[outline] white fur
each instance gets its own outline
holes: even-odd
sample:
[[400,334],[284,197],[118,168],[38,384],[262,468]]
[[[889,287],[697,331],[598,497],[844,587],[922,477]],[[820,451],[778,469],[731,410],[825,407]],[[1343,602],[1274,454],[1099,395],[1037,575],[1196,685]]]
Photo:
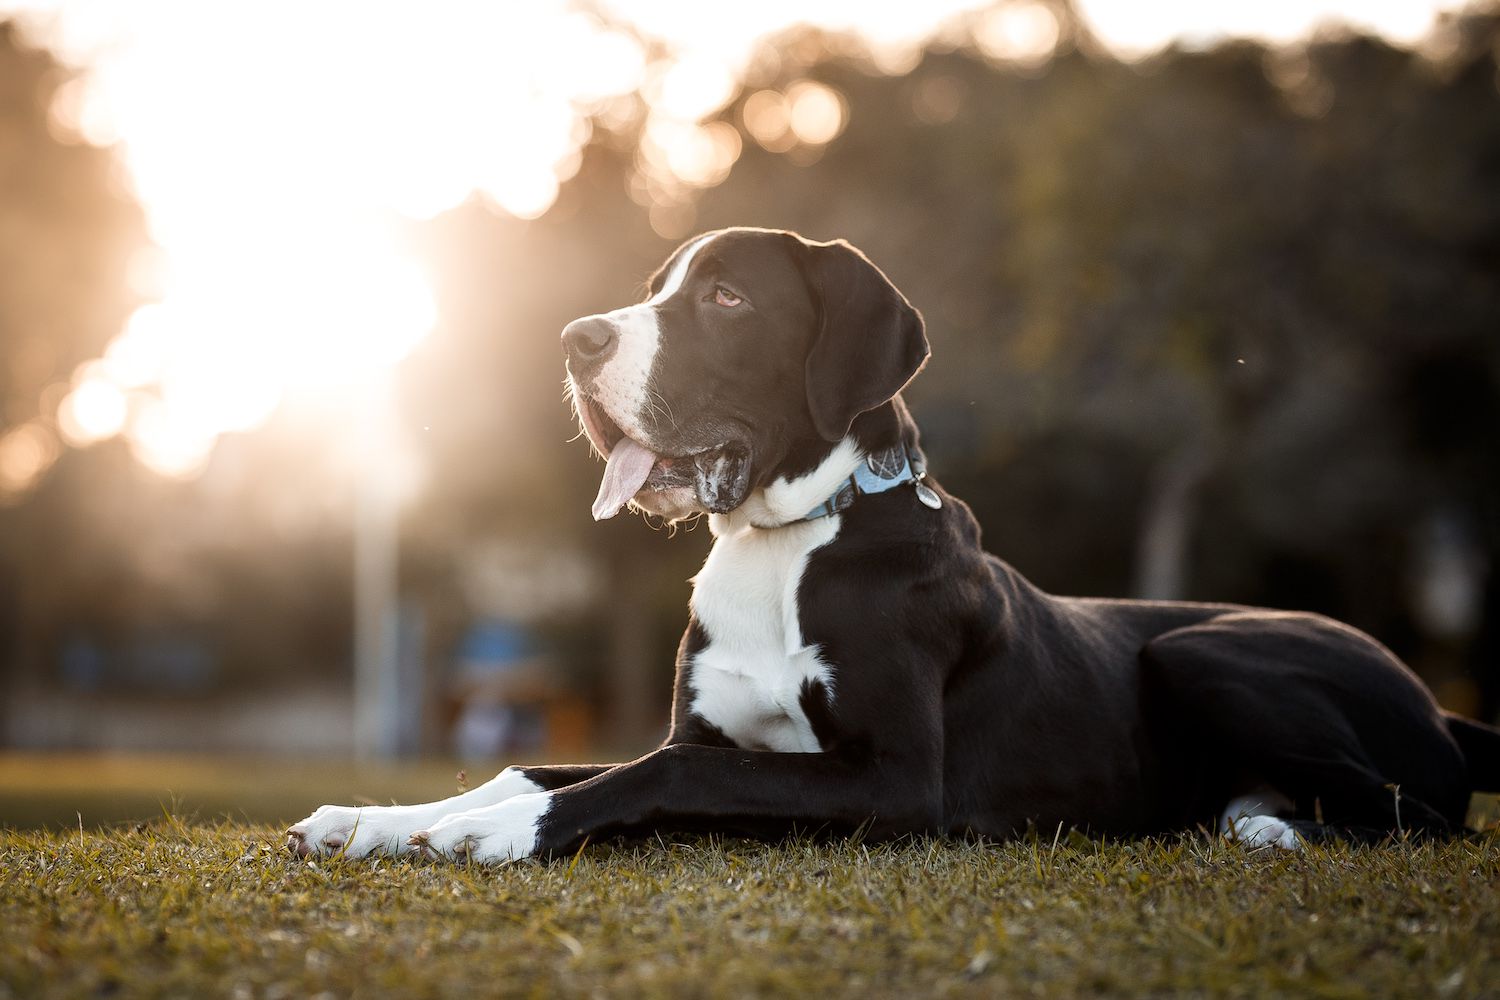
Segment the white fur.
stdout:
[[525,777],[518,769],[511,767],[479,787],[449,798],[429,803],[399,806],[377,806],[363,807],[324,805],[288,830],[289,836],[300,839],[316,853],[326,855],[341,853],[346,857],[356,858],[374,854],[406,854],[415,849],[407,843],[413,833],[433,826],[445,817],[501,803],[514,797],[537,792],[541,787]]
[[1301,850],[1303,843],[1291,826],[1274,813],[1293,808],[1293,803],[1282,794],[1272,789],[1265,790],[1236,798],[1226,806],[1220,820],[1220,830],[1226,837],[1251,849],[1274,846],[1287,850]]
[[413,836],[431,853],[441,857],[485,863],[517,860],[534,854],[538,847],[538,828],[552,806],[553,792],[537,792],[512,797],[495,805],[446,816],[429,829],[416,832]]
[[661,335],[657,306],[680,289],[695,256],[715,236],[711,233],[688,245],[673,263],[660,290],[644,303],[621,308],[601,315],[615,326],[618,338],[616,350],[592,381],[592,396],[626,435],[640,442],[650,444],[643,417],[656,405],[652,397],[650,377],[660,347]]
[[804,682],[820,681],[832,695],[834,678],[815,647],[805,643],[798,616],[797,593],[810,554],[836,537],[842,519],[837,515],[791,524],[827,497],[863,458],[852,442],[845,440],[812,472],[793,481],[779,480],[754,494],[736,511],[709,519],[716,541],[694,583],[691,607],[709,640],[691,661],[692,711],[715,726],[741,747],[787,752],[819,752],[821,748],[800,703]]

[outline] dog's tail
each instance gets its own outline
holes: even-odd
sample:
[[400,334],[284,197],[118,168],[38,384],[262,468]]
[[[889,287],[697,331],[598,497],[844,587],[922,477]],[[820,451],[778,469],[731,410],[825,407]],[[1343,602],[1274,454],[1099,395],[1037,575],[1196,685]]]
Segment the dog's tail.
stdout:
[[1500,793],[1500,729],[1462,717],[1452,713],[1444,712],[1448,729],[1466,759],[1470,785],[1473,791]]

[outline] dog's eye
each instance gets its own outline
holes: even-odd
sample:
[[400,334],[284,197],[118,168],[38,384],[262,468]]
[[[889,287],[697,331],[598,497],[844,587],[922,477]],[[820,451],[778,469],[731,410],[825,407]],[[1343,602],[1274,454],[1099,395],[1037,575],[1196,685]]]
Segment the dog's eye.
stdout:
[[723,286],[715,286],[713,301],[718,305],[726,307],[733,307],[742,303],[742,298]]

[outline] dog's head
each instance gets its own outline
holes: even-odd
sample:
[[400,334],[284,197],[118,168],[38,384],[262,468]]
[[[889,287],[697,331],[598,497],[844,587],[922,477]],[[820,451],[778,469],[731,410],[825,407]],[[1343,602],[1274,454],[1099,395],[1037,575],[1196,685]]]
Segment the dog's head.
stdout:
[[802,474],[846,438],[857,418],[890,402],[920,368],[929,354],[921,317],[878,268],[846,242],[817,243],[788,232],[737,228],[704,234],[683,244],[653,277],[646,302],[574,321],[562,331],[573,402],[592,445],[608,461],[594,509],[595,518],[611,517],[628,502],[673,521],[701,512],[726,513],[742,505],[753,491],[791,473]]

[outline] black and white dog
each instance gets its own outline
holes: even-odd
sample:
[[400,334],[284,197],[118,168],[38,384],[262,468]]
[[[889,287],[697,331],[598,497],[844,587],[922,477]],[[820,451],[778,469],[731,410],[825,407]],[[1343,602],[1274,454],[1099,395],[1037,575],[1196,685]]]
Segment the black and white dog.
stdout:
[[916,428],[898,394],[929,356],[921,316],[871,262],[846,242],[818,243],[778,230],[728,229],[689,240],[655,276],[646,302],[573,322],[562,332],[574,401],[592,445],[608,460],[593,513],[602,520],[629,504],[672,521],[707,512],[714,545],[694,585],[689,624],[680,648],[670,734],[662,748],[623,765],[511,767],[483,786],[434,804],[363,808],[324,806],[289,830],[289,847],[299,855],[415,852],[490,862],[567,849],[592,836],[662,828],[775,835],[795,829],[1007,836],[1065,825],[1116,836],[1213,827],[1248,844],[1293,847],[1317,831],[1462,831],[1471,789],[1500,790],[1500,731],[1443,712],[1415,675],[1371,637],[1323,617],[1223,605],[1068,599],[1044,594],[980,546],[980,531],[966,506],[926,476]]

